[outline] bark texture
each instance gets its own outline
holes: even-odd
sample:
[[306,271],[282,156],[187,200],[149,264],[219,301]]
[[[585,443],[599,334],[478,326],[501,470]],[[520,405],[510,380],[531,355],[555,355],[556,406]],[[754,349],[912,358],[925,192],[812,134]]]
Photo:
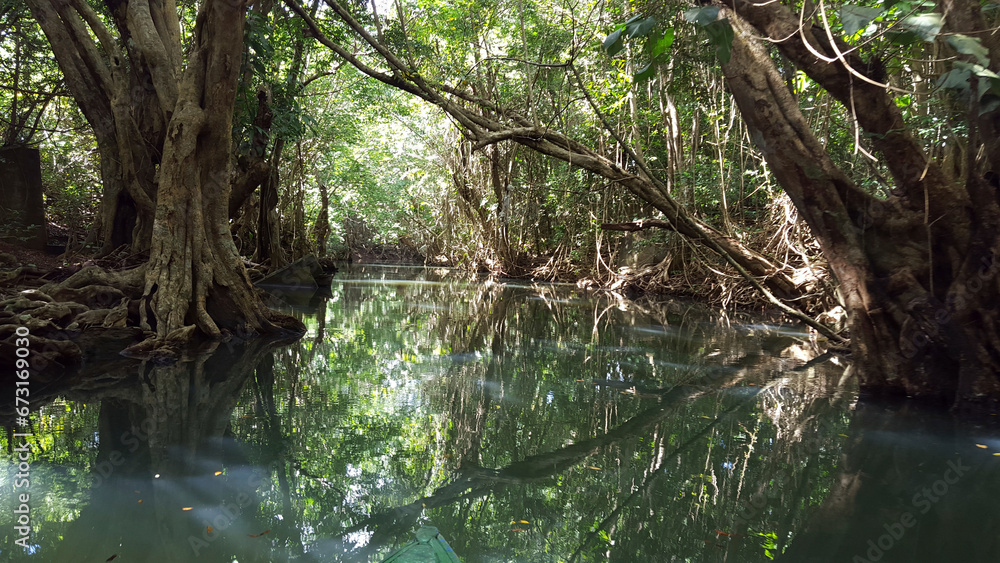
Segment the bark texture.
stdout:
[[232,119],[240,68],[245,17],[243,4],[221,0],[208,0],[203,5],[196,24],[194,44],[177,91],[176,104],[169,123],[161,168],[151,251],[140,310],[141,326],[156,332],[159,341],[168,341],[183,335],[194,326],[209,337],[218,338],[229,332],[250,333],[271,332],[278,328],[272,321],[279,318],[263,306],[252,287],[232,237],[228,221],[231,169]]
[[[177,103],[184,60],[176,0],[104,0],[104,7],[111,18],[107,26],[89,2],[82,0],[27,0],[27,4],[49,41],[70,91],[95,133],[99,151],[103,186],[99,238],[104,254],[128,244],[134,252],[144,253],[150,250],[159,178],[157,169],[162,162],[167,129]],[[253,190],[267,174],[267,159],[251,159],[240,162],[237,185],[240,205],[245,199],[245,193]],[[233,6],[243,6],[242,0],[231,0]]]
[[85,0],[31,0],[28,4],[50,42],[76,100],[95,131],[100,149],[104,184],[102,238],[106,251],[130,243],[133,251],[150,252],[138,312],[138,325],[157,334],[155,339],[128,349],[135,356],[161,350],[164,343],[179,344],[198,332],[216,339],[235,332],[245,336],[284,329],[302,331],[301,323],[266,309],[251,285],[229,229],[231,185],[239,187],[237,207],[267,174],[266,134],[271,118],[266,95],[261,100],[252,158],[243,160],[240,174],[232,170],[232,130],[235,99],[242,61],[246,2],[242,0],[206,0],[200,3],[191,45],[182,51],[178,6],[174,0],[105,0],[110,22],[108,26]]
[[[1000,398],[1000,326],[994,305],[1000,297],[1000,206],[998,202],[996,159],[982,158],[973,163],[966,178],[954,177],[925,152],[909,129],[890,92],[863,79],[868,68],[856,52],[837,58],[847,50],[830,39],[821,28],[799,28],[799,16],[780,3],[738,0],[734,3],[736,32],[731,61],[722,67],[742,114],[773,172],[817,237],[839,282],[849,316],[853,347],[863,390],[879,394],[899,394],[958,404],[987,397]],[[769,36],[787,58],[852,110],[892,174],[896,187],[887,199],[877,199],[859,189],[833,162],[804,119],[773,61],[753,35]],[[975,108],[970,108],[969,154],[995,155],[998,140],[989,133],[997,115],[979,115]],[[986,27],[951,17],[948,24],[970,33]]]
[[100,157],[103,188],[101,214],[100,237],[105,253],[127,243],[137,251],[147,251],[150,242],[156,185],[156,167],[159,163],[165,128],[176,94],[176,78],[180,70],[180,39],[176,5],[173,1],[139,0],[106,3],[120,42],[85,0],[28,0],[28,5],[49,41],[70,90],[96,135]]

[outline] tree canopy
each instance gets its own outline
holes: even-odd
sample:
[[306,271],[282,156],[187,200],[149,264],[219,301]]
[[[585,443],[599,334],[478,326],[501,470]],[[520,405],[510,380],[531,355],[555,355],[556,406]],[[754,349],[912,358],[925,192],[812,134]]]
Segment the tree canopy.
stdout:
[[[998,392],[1000,324],[992,306],[998,299],[1000,44],[995,31],[1000,11],[995,1],[837,3],[740,1],[730,4],[669,2],[616,4],[570,0],[339,2],[335,0],[230,2],[60,0],[28,3],[34,22],[18,3],[5,3],[1,14],[11,25],[4,36],[4,142],[36,142],[43,150],[50,201],[77,203],[87,211],[62,211],[63,226],[85,240],[83,218],[98,216],[88,239],[108,253],[124,244],[150,256],[142,295],[161,337],[189,325],[212,337],[245,324],[259,306],[235,287],[249,283],[243,273],[223,274],[242,256],[272,269],[316,250],[346,257],[406,256],[488,272],[625,288],[683,291],[731,303],[767,303],[839,340],[836,311],[845,312],[862,383],[870,390],[959,403]],[[189,238],[224,242],[193,264],[179,302],[156,297]],[[171,209],[183,202],[207,218],[204,234],[181,234]],[[227,73],[209,85],[197,67],[213,60]],[[222,324],[221,286],[242,313]],[[230,39],[204,33],[218,8]],[[75,134],[85,118],[93,133]],[[80,158],[86,145],[99,159]],[[72,94],[81,113],[64,101]]]

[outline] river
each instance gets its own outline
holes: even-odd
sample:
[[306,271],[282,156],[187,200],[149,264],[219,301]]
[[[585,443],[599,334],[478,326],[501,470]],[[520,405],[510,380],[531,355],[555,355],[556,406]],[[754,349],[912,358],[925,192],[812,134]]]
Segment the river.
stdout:
[[[466,563],[605,561],[635,562],[878,561],[1000,561],[1000,432],[995,415],[960,418],[908,404],[861,402],[847,360],[837,355],[820,356],[824,346],[803,328],[747,313],[722,312],[685,300],[646,297],[635,301],[564,285],[469,280],[451,270],[370,266],[339,273],[328,297],[280,294],[277,301],[302,316],[310,331],[302,340],[283,346],[237,339],[202,349],[177,366],[141,366],[123,359],[67,389],[32,413],[31,438],[3,435],[6,468],[0,490],[0,561],[56,562],[107,561],[191,562],[380,561],[425,524],[436,526]],[[15,492],[20,445],[30,444],[30,486]],[[15,545],[20,504],[31,510],[28,540]]]

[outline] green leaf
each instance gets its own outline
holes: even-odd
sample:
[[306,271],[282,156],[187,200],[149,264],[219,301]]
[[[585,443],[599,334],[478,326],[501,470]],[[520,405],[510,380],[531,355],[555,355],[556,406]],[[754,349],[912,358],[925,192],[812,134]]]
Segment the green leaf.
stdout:
[[912,31],[917,34],[926,42],[933,42],[937,35],[939,34],[943,24],[943,19],[941,15],[936,13],[926,13],[909,16],[903,19],[900,23],[900,27],[906,30]]
[[719,7],[713,6],[703,6],[705,7],[692,8],[684,12],[684,17],[688,22],[695,23],[702,26],[707,26],[714,22],[717,18],[719,10]]
[[656,25],[657,21],[655,17],[651,16],[642,21],[629,25],[629,36],[633,38],[647,35],[652,28]]
[[722,64],[728,63],[731,57],[731,51],[734,34],[733,28],[727,19],[712,22],[704,28],[710,39],[716,48],[716,54]]
[[650,39],[650,56],[655,59],[659,57],[670,48],[674,40],[674,28],[667,28],[658,38],[652,37]]
[[961,61],[955,61],[954,66],[956,68],[966,69],[974,73],[980,77],[990,79],[1000,79],[1000,75],[981,65],[977,64],[968,63]]
[[979,113],[980,116],[993,111],[1000,109],[1000,97],[992,94],[987,94],[981,98],[980,102]]
[[644,81],[652,77],[655,73],[656,68],[654,63],[649,63],[644,66],[639,72],[635,73],[633,77],[636,82]]
[[844,31],[847,36],[853,36],[859,31],[866,28],[875,19],[883,14],[883,10],[876,8],[865,7],[856,5],[846,4],[839,9],[839,15]]
[[920,41],[921,37],[917,34],[911,31],[897,32],[899,31],[889,31],[887,34],[892,44],[904,46],[912,45]]
[[605,40],[601,48],[610,56],[613,56],[622,50],[624,46],[622,35],[624,28],[624,26],[611,33]]
[[979,64],[985,66],[989,65],[989,51],[981,43],[980,39],[971,37],[961,34],[955,34],[947,36],[947,41],[954,49],[960,53],[974,56]]
[[953,69],[939,78],[936,84],[942,88],[950,89],[967,92],[969,88],[969,79],[972,72],[968,69],[953,68]]
[[964,95],[968,95],[970,88],[970,79],[974,74],[978,79],[977,83],[978,87],[977,96],[982,102],[989,95],[1000,94],[1000,75],[978,64],[973,64],[960,61],[956,61],[952,70],[941,77],[937,83],[939,87],[958,91]]
[[634,16],[627,21],[625,22],[624,26],[627,27],[632,24],[637,22],[643,18],[643,16],[641,13]]

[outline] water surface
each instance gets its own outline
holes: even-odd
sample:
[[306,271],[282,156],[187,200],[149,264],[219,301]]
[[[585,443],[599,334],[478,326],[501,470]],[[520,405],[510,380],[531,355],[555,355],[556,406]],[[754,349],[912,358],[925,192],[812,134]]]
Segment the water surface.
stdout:
[[686,301],[645,299],[631,302],[566,286],[468,281],[448,270],[369,266],[340,274],[329,298],[283,295],[304,317],[310,333],[292,346],[274,347],[258,341],[225,343],[175,367],[108,365],[50,399],[32,417],[30,488],[32,530],[28,550],[16,545],[16,438],[6,434],[2,493],[0,561],[108,561],[192,562],[379,561],[426,523],[437,526],[466,563],[588,561],[999,561],[1000,435],[993,421],[965,422],[913,408],[861,404],[844,360],[811,362],[822,350],[805,329],[746,314],[722,313]]

